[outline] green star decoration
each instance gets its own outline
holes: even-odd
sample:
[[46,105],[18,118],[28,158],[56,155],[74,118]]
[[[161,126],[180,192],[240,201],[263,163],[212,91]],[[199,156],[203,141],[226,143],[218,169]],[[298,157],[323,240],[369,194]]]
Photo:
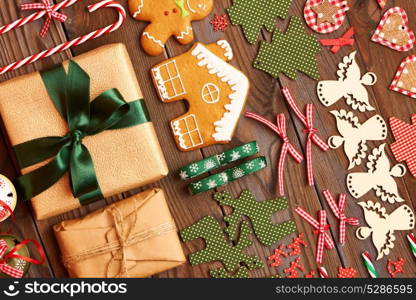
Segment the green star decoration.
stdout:
[[316,37],[312,35],[307,35],[299,17],[292,17],[286,33],[281,32],[280,30],[276,29],[271,43],[262,42],[259,52],[254,62],[254,67],[268,73],[275,78],[279,77],[279,73],[283,73],[291,79],[295,80],[297,70],[316,80],[320,77],[319,69],[316,59],[316,55],[320,52],[321,48],[319,43]]
[[232,24],[235,25],[241,25],[243,29],[246,39],[252,44],[256,43],[262,27],[265,26],[269,32],[273,31],[277,17],[284,19],[287,17],[288,11],[291,4],[292,0],[234,0],[232,6],[227,10]]
[[240,263],[244,264],[249,270],[265,267],[263,263],[257,256],[244,254],[245,249],[253,243],[249,238],[251,231],[247,222],[245,221],[241,223],[240,237],[238,241],[235,245],[231,245],[226,239],[223,229],[217,220],[211,216],[207,216],[196,223],[187,228],[183,229],[180,233],[182,240],[185,242],[200,238],[204,239],[205,243],[205,249],[189,254],[189,260],[191,265],[195,265],[208,262],[221,261],[224,265],[227,272],[232,272],[238,268]]
[[287,221],[280,224],[275,224],[272,219],[273,214],[280,211],[288,209],[289,205],[286,198],[277,198],[260,202],[255,199],[253,194],[248,190],[244,190],[238,199],[233,199],[228,192],[222,192],[214,194],[214,198],[222,206],[228,206],[233,208],[232,214],[225,216],[224,219],[228,226],[225,230],[229,235],[232,240],[236,240],[238,227],[244,216],[250,219],[253,226],[255,235],[263,245],[270,246],[280,240],[284,237],[296,231],[296,224],[292,221]]

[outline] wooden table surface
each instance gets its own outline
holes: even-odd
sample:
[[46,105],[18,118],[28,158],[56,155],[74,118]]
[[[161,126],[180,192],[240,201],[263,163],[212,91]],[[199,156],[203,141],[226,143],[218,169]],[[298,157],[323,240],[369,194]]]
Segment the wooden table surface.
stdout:
[[[150,186],[161,187],[166,191],[170,208],[179,230],[187,227],[206,215],[211,215],[220,220],[229,211],[221,208],[212,198],[213,191],[191,197],[186,190],[187,183],[181,181],[175,172],[179,167],[249,141],[257,140],[261,148],[261,154],[268,158],[270,164],[267,169],[237,181],[220,190],[227,190],[237,197],[243,189],[250,189],[259,200],[271,199],[278,195],[276,174],[277,160],[282,143],[272,132],[255,122],[241,117],[235,136],[230,144],[222,146],[213,146],[197,151],[182,153],[176,148],[169,126],[169,121],[186,112],[186,101],[165,104],[158,100],[148,69],[167,58],[178,55],[188,50],[192,45],[182,46],[172,39],[168,42],[164,55],[153,57],[147,56],[139,46],[139,37],[146,23],[136,21],[128,15],[126,22],[118,31],[42,61],[1,76],[2,82],[25,73],[42,70],[67,59],[109,43],[122,43],[126,44],[170,170],[170,176]],[[331,34],[319,35],[318,38],[337,38],[353,25],[356,32],[354,48],[344,47],[335,55],[324,47],[318,57],[321,79],[336,79],[337,65],[343,57],[354,50],[358,51],[357,58],[362,71],[371,71],[377,74],[378,82],[369,88],[370,102],[377,108],[374,113],[356,113],[362,121],[379,112],[386,120],[393,115],[408,122],[416,106],[415,100],[387,89],[401,60],[410,53],[400,53],[370,41],[371,36],[385,10],[394,6],[400,6],[407,11],[412,29],[416,29],[416,5],[414,1],[400,0],[389,0],[387,8],[380,10],[375,0],[348,0],[351,8],[341,29]],[[301,108],[308,103],[316,104],[315,125],[324,139],[337,133],[334,117],[328,111],[335,109],[349,109],[343,100],[328,109],[319,103],[315,92],[317,82],[299,72],[296,82],[283,75],[277,80],[251,66],[260,44],[251,45],[247,43],[239,26],[230,26],[225,33],[212,31],[209,17],[193,24],[196,40],[205,43],[226,39],[233,47],[235,54],[232,64],[246,73],[251,82],[251,89],[246,109],[274,120],[277,113],[284,113],[288,118],[288,135],[296,147],[305,153],[305,137],[302,125],[288,108],[280,91],[282,87],[289,87]],[[322,208],[328,209],[331,235],[338,241],[338,223],[322,197],[321,191],[328,188],[335,194],[347,192],[345,183],[347,160],[341,148],[324,153],[313,146],[315,187],[307,186],[305,164],[297,164],[289,157],[285,171],[285,185],[291,208],[274,216],[276,221],[295,219],[299,232],[304,232],[308,246],[301,257],[306,273],[317,269],[315,258],[316,238],[310,226],[293,213],[293,209],[299,205],[313,214]],[[86,0],[62,11],[69,16],[65,24],[53,23],[46,38],[42,39],[37,35],[43,24],[41,20],[0,36],[0,63],[4,65],[113,22],[115,15],[112,10],[101,10],[89,15],[86,9],[87,5],[98,1]],[[15,212],[17,221],[13,233],[19,237],[36,239],[42,243],[47,255],[47,262],[40,266],[31,266],[29,277],[66,277],[67,273],[60,261],[60,254],[52,232],[52,226],[60,221],[82,216],[103,206],[151,187],[146,186],[87,206],[47,220],[38,222],[33,218],[30,206],[20,201]],[[331,277],[336,277],[338,266],[354,267],[360,277],[368,277],[367,272],[362,263],[361,253],[367,249],[372,257],[376,257],[376,251],[370,240],[360,241],[355,237],[355,228],[347,225],[347,242],[344,247],[337,243],[335,250],[325,251],[324,264]],[[403,232],[397,232],[395,247],[389,256],[374,263],[381,276],[388,277],[386,263],[388,258],[395,260],[402,256],[406,261],[404,277],[415,277],[416,265]],[[295,257],[284,259],[281,267],[270,267],[267,258],[273,251],[273,247],[264,247],[253,237],[254,243],[246,252],[257,255],[265,262],[266,268],[250,271],[251,277],[269,277],[282,272]],[[208,270],[220,266],[220,262],[193,266],[187,264],[153,277],[208,277]],[[0,173],[14,179],[18,172],[4,130],[0,137]],[[0,4],[0,24],[7,24],[23,15],[19,8],[22,0],[2,0]],[[397,180],[400,192],[412,209],[416,204],[416,180],[408,174]],[[357,216],[364,225],[363,213],[356,200],[348,196],[346,215]],[[289,15],[303,16],[304,0],[293,0]],[[232,0],[215,0],[215,8],[212,14],[224,14]],[[182,245],[186,255],[204,247],[201,239]],[[372,190],[360,200],[379,201]],[[290,19],[276,21],[278,28],[285,30]],[[290,243],[294,235],[290,235],[275,245]],[[264,30],[260,39],[270,41],[271,34]],[[382,203],[390,211],[399,206]],[[10,224],[6,221],[0,224],[0,232]],[[383,142],[369,143],[371,149]],[[365,170],[365,163],[353,170]],[[391,143],[393,139],[390,133],[386,142]],[[128,0],[119,0],[126,8]]]

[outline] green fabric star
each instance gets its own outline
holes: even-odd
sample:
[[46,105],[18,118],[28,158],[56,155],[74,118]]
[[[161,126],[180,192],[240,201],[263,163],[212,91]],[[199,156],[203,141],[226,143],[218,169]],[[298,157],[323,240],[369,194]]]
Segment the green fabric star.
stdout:
[[312,35],[307,35],[299,17],[292,17],[286,33],[281,32],[280,30],[276,29],[271,43],[262,42],[258,55],[254,62],[254,67],[264,71],[276,78],[282,73],[294,80],[296,79],[296,71],[300,71],[314,79],[319,79],[320,75],[318,65],[316,59],[316,55],[320,52],[321,48],[319,43],[316,37]]
[[292,0],[234,0],[232,6],[227,9],[232,25],[241,25],[243,29],[246,39],[252,44],[256,43],[262,27],[265,26],[269,32],[273,31],[277,17],[284,19],[287,17],[288,11],[291,4]]
[[270,246],[280,240],[284,237],[296,231],[296,224],[292,221],[287,221],[280,224],[273,223],[272,218],[273,214],[282,210],[289,208],[288,202],[286,198],[278,198],[262,202],[258,202],[250,191],[244,190],[238,199],[233,199],[229,193],[226,192],[216,193],[213,198],[222,206],[229,206],[233,208],[233,214],[224,217],[224,221],[227,222],[228,226],[225,230],[229,235],[232,240],[236,240],[238,234],[237,230],[243,216],[245,216],[249,218],[253,226],[255,234],[259,241],[266,246]]
[[236,273],[234,274],[228,274],[226,270],[224,268],[220,268],[215,270],[210,270],[210,274],[212,278],[250,278],[249,275],[249,270],[245,267],[240,267]]
[[246,221],[242,223],[241,228],[240,237],[236,245],[231,245],[225,238],[224,232],[219,223],[213,216],[207,216],[189,227],[182,230],[180,234],[183,241],[186,242],[199,238],[203,238],[206,245],[205,249],[189,254],[189,260],[192,265],[195,265],[209,262],[220,261],[224,264],[225,268],[228,272],[232,272],[238,268],[240,263],[244,264],[249,270],[264,267],[264,265],[258,257],[253,255],[247,255],[242,251],[252,244],[252,242],[249,238],[251,231]]

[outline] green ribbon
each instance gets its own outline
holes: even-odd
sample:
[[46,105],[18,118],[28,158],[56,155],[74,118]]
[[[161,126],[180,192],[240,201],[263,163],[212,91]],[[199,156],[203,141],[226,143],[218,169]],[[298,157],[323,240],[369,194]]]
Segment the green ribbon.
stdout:
[[52,70],[40,74],[50,97],[59,113],[68,124],[69,132],[64,136],[60,137],[54,136],[39,138],[25,142],[14,147],[18,162],[22,169],[52,158],[49,163],[29,173],[17,178],[15,184],[23,200],[27,200],[43,192],[53,185],[69,171],[72,194],[84,205],[103,197],[96,175],[92,158],[88,150],[82,143],[84,137],[98,134],[106,130],[115,129],[120,129],[138,125],[150,121],[143,99],[127,103],[117,89],[110,89],[104,92],[90,102],[90,79],[87,73],[78,65],[74,61],[70,61],[67,75],[62,65]]
[[177,2],[176,0],[176,5],[180,8],[181,12],[181,17],[184,18],[188,16],[189,16],[189,14],[185,7],[184,0],[178,0]]

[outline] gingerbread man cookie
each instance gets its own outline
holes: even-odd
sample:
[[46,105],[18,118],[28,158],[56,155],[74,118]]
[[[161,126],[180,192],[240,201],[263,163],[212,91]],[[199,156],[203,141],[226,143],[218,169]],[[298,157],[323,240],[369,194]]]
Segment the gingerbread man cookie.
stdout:
[[189,104],[189,111],[184,115],[172,121],[171,126],[178,148],[182,151],[189,151],[215,144],[227,144],[231,139],[245,105],[249,89],[249,81],[245,75],[227,62],[233,58],[233,53],[231,47],[227,41],[221,40],[216,43],[205,45],[197,42],[188,52],[181,55],[165,61],[151,69],[151,74],[160,98],[165,103],[186,99]]
[[213,8],[213,0],[129,0],[129,7],[131,13],[136,20],[146,21],[151,23],[144,29],[141,39],[142,46],[146,53],[154,56],[162,54],[166,43],[170,36],[174,36],[180,43],[184,45],[192,42],[194,38],[191,22],[195,20],[201,20],[209,15]]

